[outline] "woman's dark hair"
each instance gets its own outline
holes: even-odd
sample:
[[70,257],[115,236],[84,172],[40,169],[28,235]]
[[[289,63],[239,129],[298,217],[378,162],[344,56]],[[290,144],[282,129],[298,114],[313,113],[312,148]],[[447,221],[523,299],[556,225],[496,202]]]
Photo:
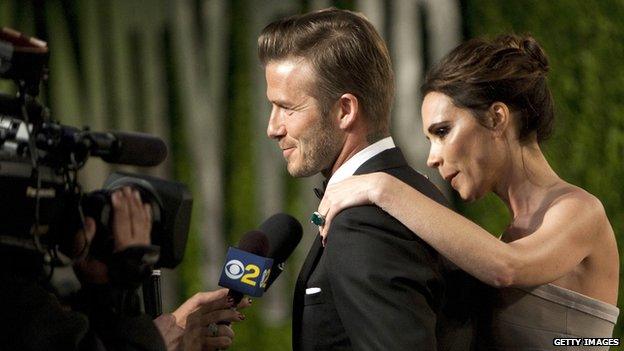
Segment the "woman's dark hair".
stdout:
[[544,51],[532,36],[503,35],[489,41],[480,38],[472,39],[460,45],[443,58],[441,62],[429,71],[421,88],[423,96],[430,92],[439,92],[449,96],[457,107],[470,109],[482,125],[487,126],[484,112],[495,102],[504,102],[519,119],[519,140],[524,141],[535,131],[538,143],[551,136],[554,117],[552,96],[547,84],[546,77],[549,67],[547,58]]

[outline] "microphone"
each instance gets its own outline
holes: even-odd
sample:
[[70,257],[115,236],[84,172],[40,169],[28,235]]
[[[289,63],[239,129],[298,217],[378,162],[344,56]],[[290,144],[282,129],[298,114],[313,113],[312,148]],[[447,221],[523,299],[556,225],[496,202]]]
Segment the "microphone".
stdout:
[[286,259],[290,256],[302,238],[303,229],[300,223],[292,216],[281,212],[270,217],[260,225],[260,230],[250,231],[241,238],[238,248],[229,248],[220,279],[219,285],[230,289],[228,295],[234,298],[237,305],[244,295],[259,297],[266,291],[283,271]]
[[226,257],[225,262],[219,282],[220,286],[230,289],[228,295],[234,298],[236,306],[245,294],[256,297],[262,296],[270,270],[273,264],[273,259],[267,257],[269,250],[269,240],[265,234],[259,231],[250,231],[241,238],[238,248],[229,247]]
[[84,134],[84,138],[91,142],[90,151],[91,155],[98,156],[108,163],[124,164],[148,167],[156,166],[163,162],[167,155],[167,147],[163,140],[159,138],[146,133],[118,132],[93,132],[89,131]]
[[[148,167],[157,165],[164,161],[167,155],[167,147],[164,141],[157,137],[146,133],[113,131],[109,132],[99,132],[53,123],[43,123],[37,135],[37,147],[54,153],[72,154],[75,160],[84,161],[90,156],[96,156],[109,163],[123,164]],[[27,140],[27,134],[18,132],[14,139],[22,141]],[[0,106],[5,103],[6,98],[0,96]]]
[[283,271],[285,267],[285,262],[292,253],[299,243],[302,237],[303,231],[302,226],[298,220],[288,214],[282,213],[277,213],[264,221],[260,226],[260,231],[266,234],[269,244],[269,251],[267,257],[273,258],[274,262],[267,280],[265,289],[266,291]]

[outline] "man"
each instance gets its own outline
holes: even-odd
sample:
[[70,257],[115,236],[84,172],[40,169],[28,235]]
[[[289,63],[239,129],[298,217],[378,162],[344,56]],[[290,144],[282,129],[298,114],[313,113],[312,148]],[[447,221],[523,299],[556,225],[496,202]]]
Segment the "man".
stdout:
[[[269,137],[277,141],[286,160],[289,173],[296,177],[307,177],[320,172],[333,184],[351,175],[382,171],[391,174],[443,204],[445,199],[430,182],[409,166],[389,135],[389,121],[393,95],[393,75],[388,52],[383,41],[370,23],[360,15],[347,11],[329,9],[279,20],[268,25],[258,38],[259,56],[265,68],[268,100],[273,104],[267,131]],[[468,324],[456,319],[450,320],[444,311],[448,304],[446,271],[438,254],[396,220],[376,206],[361,206],[342,211],[333,221],[325,249],[317,237],[301,270],[295,290],[293,313],[293,350],[405,350],[468,349],[470,341]]]

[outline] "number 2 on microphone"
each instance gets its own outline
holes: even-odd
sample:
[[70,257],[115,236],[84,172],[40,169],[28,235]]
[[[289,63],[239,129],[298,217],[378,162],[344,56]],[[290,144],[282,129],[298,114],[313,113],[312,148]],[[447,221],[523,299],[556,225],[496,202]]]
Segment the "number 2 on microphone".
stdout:
[[252,264],[248,264],[245,268],[245,269],[247,273],[242,276],[241,281],[242,282],[249,285],[254,286],[257,284],[253,279],[258,277],[260,273],[260,268],[257,266]]

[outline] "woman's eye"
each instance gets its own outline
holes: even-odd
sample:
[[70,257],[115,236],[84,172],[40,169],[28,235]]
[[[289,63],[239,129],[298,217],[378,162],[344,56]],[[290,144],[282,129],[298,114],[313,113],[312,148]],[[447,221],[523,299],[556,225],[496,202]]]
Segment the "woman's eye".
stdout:
[[450,130],[450,128],[448,127],[439,127],[441,128],[437,128],[434,132],[435,135],[441,138],[447,135]]

